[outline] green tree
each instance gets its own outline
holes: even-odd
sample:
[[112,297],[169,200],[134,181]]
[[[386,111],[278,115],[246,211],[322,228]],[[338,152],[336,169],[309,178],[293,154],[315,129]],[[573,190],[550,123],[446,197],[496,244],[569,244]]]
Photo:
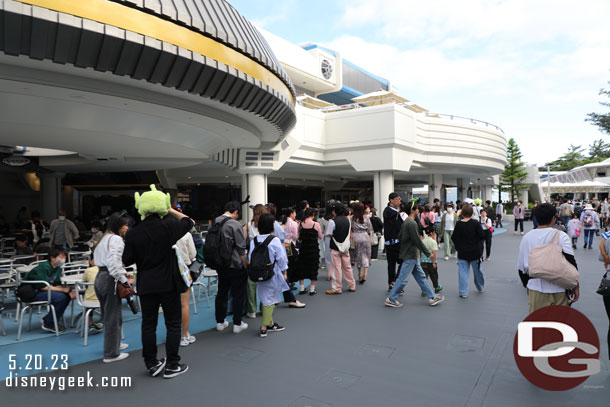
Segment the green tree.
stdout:
[[512,138],[508,140],[507,151],[507,163],[503,172],[500,177],[499,191],[503,190],[509,192],[511,198],[511,202],[515,201],[521,191],[528,189],[530,186],[524,183],[528,175],[525,169],[525,165],[521,160],[522,154],[515,140]]
[[[605,133],[610,134],[610,112],[606,113],[589,113],[587,119],[584,120],[591,122],[594,125],[598,127],[601,131]],[[601,89],[599,94],[606,97],[610,97],[610,91],[605,89]],[[610,107],[610,102],[600,102],[601,106]]]
[[598,139],[593,142],[589,147],[589,160],[594,160],[610,158],[610,143],[606,143],[603,139]]
[[586,158],[583,153],[585,149],[580,146],[569,145],[568,152],[557,159],[546,164],[553,171],[567,171],[584,164]]

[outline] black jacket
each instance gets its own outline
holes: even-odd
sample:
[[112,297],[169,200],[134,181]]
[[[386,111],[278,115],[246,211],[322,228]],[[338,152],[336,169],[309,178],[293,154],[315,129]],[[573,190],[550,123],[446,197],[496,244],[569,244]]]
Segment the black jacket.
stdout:
[[383,229],[384,225],[381,219],[377,216],[371,216],[371,220],[370,218],[372,224],[373,230],[376,233],[380,233]]
[[123,261],[125,265],[137,264],[137,278],[136,287],[139,295],[172,291],[179,292],[184,292],[186,287],[179,273],[175,252],[172,246],[192,228],[193,224],[190,218],[185,218],[179,221],[174,218],[161,219],[158,215],[150,215],[142,222],[137,225],[126,234]]
[[402,226],[403,220],[399,212],[393,209],[388,206],[384,209],[383,213],[384,235],[384,239],[386,242],[390,242],[395,239],[398,239],[399,234]]
[[487,237],[486,233],[482,228],[481,223],[474,219],[471,219],[467,222],[457,221],[451,238],[454,244],[458,254],[458,259],[473,261],[478,260],[481,258],[483,247],[481,241]]

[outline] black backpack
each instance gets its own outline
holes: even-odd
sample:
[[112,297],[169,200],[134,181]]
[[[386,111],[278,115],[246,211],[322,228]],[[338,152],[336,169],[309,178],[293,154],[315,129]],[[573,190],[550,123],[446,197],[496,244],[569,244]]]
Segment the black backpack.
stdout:
[[203,248],[203,255],[205,264],[213,270],[217,270],[228,268],[230,265],[231,257],[232,253],[227,253],[222,232],[223,225],[232,218],[226,217],[222,222],[216,223],[210,228],[207,234],[204,247]]
[[263,242],[259,242],[255,237],[254,242],[254,248],[252,251],[250,258],[250,262],[248,266],[248,275],[251,281],[258,282],[266,281],[272,278],[274,274],[274,263],[271,262],[268,247],[269,243],[275,238],[270,234]]

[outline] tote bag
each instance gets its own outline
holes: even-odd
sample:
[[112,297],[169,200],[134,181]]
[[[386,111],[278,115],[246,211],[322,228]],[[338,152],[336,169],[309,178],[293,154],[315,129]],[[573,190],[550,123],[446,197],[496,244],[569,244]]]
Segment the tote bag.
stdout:
[[563,288],[568,289],[574,288],[578,285],[579,273],[577,269],[567,261],[563,254],[562,247],[558,242],[560,232],[556,231],[554,236],[551,242],[545,245],[539,246],[531,250],[528,256],[529,269],[528,273],[531,278],[539,278],[555,284]]

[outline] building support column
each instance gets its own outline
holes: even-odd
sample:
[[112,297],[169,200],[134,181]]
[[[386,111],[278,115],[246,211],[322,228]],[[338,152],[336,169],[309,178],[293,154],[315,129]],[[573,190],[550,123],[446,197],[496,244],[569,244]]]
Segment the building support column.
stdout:
[[526,209],[529,201],[529,190],[522,190],[519,195],[519,198],[523,203]]
[[268,176],[269,172],[256,171],[258,172],[242,174],[242,202],[249,196],[250,202],[242,206],[242,219],[247,223],[252,219],[252,212],[248,206],[251,205],[261,204],[265,205],[268,201],[267,190],[268,192]]
[[51,220],[56,219],[58,213],[62,208],[62,179],[64,174],[56,173],[50,174],[39,174],[41,191],[42,219],[50,223]]
[[374,204],[377,209],[381,212],[386,207],[389,200],[389,194],[394,191],[394,178],[393,171],[378,171],[374,173]]
[[461,201],[463,201],[467,196],[468,189],[469,185],[469,180],[467,179],[461,178],[457,178],[457,199]]
[[441,187],[443,182],[443,178],[442,174],[433,174],[429,176],[428,187],[428,203],[432,204],[435,198],[441,200],[442,196],[441,195]]
[[482,198],[483,202],[484,202],[488,201],[486,200],[493,201],[492,190],[493,186],[491,185],[483,185],[482,188]]

